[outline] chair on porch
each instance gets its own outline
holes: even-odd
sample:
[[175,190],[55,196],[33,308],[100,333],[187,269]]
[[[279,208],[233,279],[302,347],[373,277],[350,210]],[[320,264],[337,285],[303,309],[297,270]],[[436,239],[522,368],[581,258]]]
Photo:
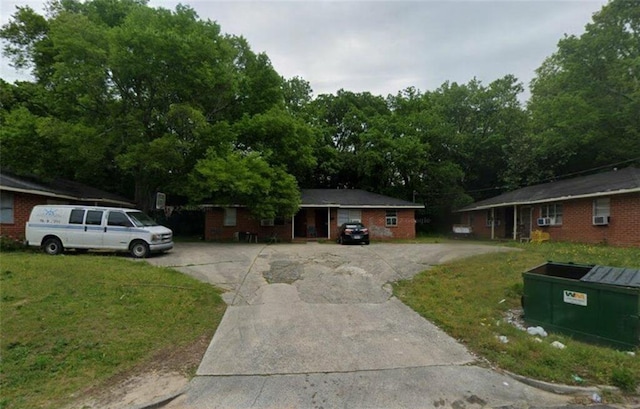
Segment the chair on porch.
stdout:
[[278,232],[274,230],[270,236],[268,237],[267,242],[270,244],[277,243],[279,239],[278,238]]
[[517,238],[519,239],[520,243],[527,243],[531,241],[531,231],[527,232],[525,231],[525,227],[523,224],[519,224],[517,228]]

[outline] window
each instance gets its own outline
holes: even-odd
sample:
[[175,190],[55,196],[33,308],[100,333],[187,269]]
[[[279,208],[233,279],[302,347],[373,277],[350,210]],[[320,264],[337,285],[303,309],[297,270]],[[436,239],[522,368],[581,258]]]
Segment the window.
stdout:
[[72,224],[82,224],[84,220],[84,218],[85,210],[81,209],[72,209],[70,215],[69,223]]
[[501,223],[500,215],[498,211],[496,210],[493,211],[493,219],[492,218],[492,210],[487,210],[486,217],[486,225],[487,227],[491,227],[492,223],[492,219],[493,220],[494,226],[499,226]]
[[274,219],[261,219],[260,221],[260,225],[264,227],[265,226],[274,226]]
[[108,216],[108,225],[110,226],[114,226],[131,227],[131,223],[124,213],[120,212],[110,212]]
[[0,197],[0,223],[5,224],[10,224],[14,223],[14,196],[12,192],[2,192],[2,195]]
[[235,208],[224,208],[224,217],[223,226],[236,226],[237,218],[237,209]]
[[610,198],[601,198],[599,199],[595,199],[593,203],[593,217],[610,217]]
[[398,224],[398,220],[397,211],[395,210],[387,210],[386,213],[386,220],[385,222],[386,226],[397,226]]
[[154,226],[158,226],[155,220],[154,220],[146,214],[142,212],[138,211],[133,211],[131,212],[127,212],[127,214],[132,221],[135,226],[138,227]]
[[350,222],[355,221],[361,222],[361,209],[338,209],[338,226],[340,226],[344,223]]
[[103,211],[89,210],[88,212],[87,210],[86,222],[84,222],[88,225],[101,225],[102,221],[102,219]]
[[562,225],[563,217],[563,213],[562,204],[551,204],[547,205],[543,205],[541,208],[540,218],[550,218],[550,225]]

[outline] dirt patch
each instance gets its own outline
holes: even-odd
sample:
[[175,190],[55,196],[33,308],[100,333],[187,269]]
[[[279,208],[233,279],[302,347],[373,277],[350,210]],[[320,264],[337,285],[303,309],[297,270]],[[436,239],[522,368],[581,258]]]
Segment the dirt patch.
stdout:
[[304,271],[304,265],[299,262],[287,260],[275,260],[270,263],[270,270],[263,273],[263,276],[269,284],[282,283],[291,284],[300,279]]
[[188,345],[165,349],[157,354],[147,361],[125,372],[119,374],[100,384],[79,393],[72,404],[68,405],[66,409],[115,409],[128,408],[154,402],[162,398],[179,393],[186,387],[189,381],[194,375],[210,342],[212,334],[205,334],[194,342]]

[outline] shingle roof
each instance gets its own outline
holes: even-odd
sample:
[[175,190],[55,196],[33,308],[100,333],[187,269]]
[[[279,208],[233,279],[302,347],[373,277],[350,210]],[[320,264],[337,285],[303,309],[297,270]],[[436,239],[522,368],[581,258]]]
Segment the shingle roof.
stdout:
[[301,189],[301,207],[339,207],[346,208],[350,207],[367,208],[411,208],[420,209],[425,207],[423,205],[374,193],[356,189]]
[[521,204],[530,204],[573,199],[585,197],[592,197],[635,192],[640,192],[640,170],[633,167],[564,180],[535,185],[508,192],[492,198],[477,202],[458,210],[458,212]]
[[114,194],[73,181],[62,179],[58,179],[48,182],[41,181],[34,178],[19,177],[4,171],[0,173],[0,190],[28,193],[31,194],[75,200],[86,202],[96,202],[131,206],[135,204],[131,201],[118,195]]

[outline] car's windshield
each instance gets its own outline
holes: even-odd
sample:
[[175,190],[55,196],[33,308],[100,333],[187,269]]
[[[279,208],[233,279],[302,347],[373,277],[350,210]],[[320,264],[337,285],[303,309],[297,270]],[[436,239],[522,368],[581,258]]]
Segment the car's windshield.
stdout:
[[131,219],[136,227],[153,226],[157,226],[158,224],[152,219],[149,216],[142,212],[127,212],[128,215]]
[[349,229],[358,229],[364,227],[362,224],[348,224],[344,226],[346,227],[344,228]]

